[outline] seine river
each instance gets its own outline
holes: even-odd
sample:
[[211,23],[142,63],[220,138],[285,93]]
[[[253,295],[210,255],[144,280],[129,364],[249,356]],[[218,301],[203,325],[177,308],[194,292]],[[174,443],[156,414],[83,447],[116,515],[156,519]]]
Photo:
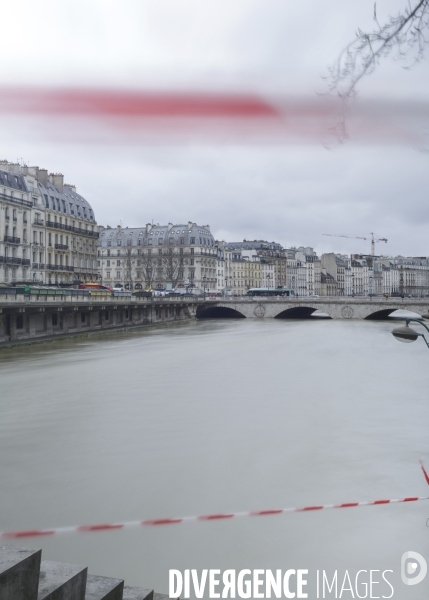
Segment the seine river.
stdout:
[[[393,324],[388,321],[334,321],[314,318],[307,320],[211,320],[107,334],[0,351],[0,511],[0,531],[115,522],[429,495],[418,461],[421,456],[429,464],[429,351],[421,340],[409,345],[397,343],[390,334]],[[414,503],[223,520],[17,540],[17,545],[43,548],[44,558],[87,565],[93,574],[125,578],[128,583],[168,591],[168,569],[309,569],[309,598],[313,596],[315,569],[328,571],[393,570],[394,598],[408,600],[428,598],[428,578],[421,585],[405,587],[400,581],[401,554],[412,549],[428,557],[429,527],[429,502]],[[373,595],[389,595],[390,589],[379,584]]]

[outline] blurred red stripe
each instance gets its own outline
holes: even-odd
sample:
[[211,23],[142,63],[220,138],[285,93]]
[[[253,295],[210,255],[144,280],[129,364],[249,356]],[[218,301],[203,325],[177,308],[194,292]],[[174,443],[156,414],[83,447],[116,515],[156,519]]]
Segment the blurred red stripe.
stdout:
[[72,90],[0,89],[0,110],[15,112],[46,113],[60,115],[100,115],[142,117],[173,117],[233,118],[274,117],[278,115],[276,109],[263,99],[252,95],[212,94],[158,93],[129,91],[89,90]]

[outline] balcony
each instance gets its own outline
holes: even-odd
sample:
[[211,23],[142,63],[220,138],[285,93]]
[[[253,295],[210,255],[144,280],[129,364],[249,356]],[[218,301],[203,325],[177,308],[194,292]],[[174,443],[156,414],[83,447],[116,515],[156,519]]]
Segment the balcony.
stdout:
[[32,267],[35,270],[44,269],[45,267],[46,266],[42,263],[34,263],[33,262]]
[[68,250],[69,248],[69,246],[68,245],[55,243],[55,249],[60,250]]
[[12,197],[3,193],[0,193],[0,199],[17,205],[26,206],[31,208],[34,204],[30,201],[25,200]]
[[25,266],[30,266],[30,259],[23,258],[22,261],[22,265]]
[[21,265],[22,263],[22,259],[18,257],[14,257],[6,256],[4,258],[4,263],[8,264],[17,265]]
[[43,225],[44,222],[43,219],[35,219],[34,221],[34,225],[44,226]]
[[20,238],[12,236],[6,236],[5,234],[4,239],[4,241],[5,243],[20,244]]
[[72,272],[75,270],[74,267],[70,266],[59,265],[51,264],[47,264],[47,269],[51,271],[67,271]]
[[47,220],[45,226],[57,229],[68,231],[82,235],[86,235],[92,237],[98,238],[99,236],[98,232],[86,230],[79,227],[73,227],[73,226]]

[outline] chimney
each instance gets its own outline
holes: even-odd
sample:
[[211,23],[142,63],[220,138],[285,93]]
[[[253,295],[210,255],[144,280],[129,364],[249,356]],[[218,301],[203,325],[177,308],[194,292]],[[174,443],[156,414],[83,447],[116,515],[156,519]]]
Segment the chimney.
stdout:
[[54,185],[62,194],[64,190],[64,175],[59,173],[51,173],[49,177],[50,181]]
[[192,222],[188,222],[188,229],[191,229],[193,225],[193,223]]
[[40,182],[43,186],[47,187],[48,181],[48,173],[47,169],[39,169],[38,171],[37,178],[38,182]]
[[173,225],[170,221],[168,224],[168,232],[171,231],[172,227],[173,229]]
[[152,228],[152,224],[151,223],[147,223],[146,226],[146,233],[149,233],[150,232]]
[[76,186],[72,184],[64,184],[65,186],[69,188],[75,193],[76,193]]
[[210,233],[210,225],[205,225],[204,228],[208,230]]
[[122,228],[121,225],[117,225],[117,231],[120,232]]

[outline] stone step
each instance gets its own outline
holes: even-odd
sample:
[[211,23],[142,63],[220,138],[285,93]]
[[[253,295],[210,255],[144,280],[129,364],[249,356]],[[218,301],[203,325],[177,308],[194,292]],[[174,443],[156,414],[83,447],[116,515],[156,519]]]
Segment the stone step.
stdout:
[[124,581],[120,579],[116,579],[92,575],[88,575],[87,578],[86,587],[85,600],[123,600],[123,595]]
[[85,594],[87,574],[87,568],[71,564],[48,561],[42,561],[40,569],[39,589],[38,593],[37,600],[85,600]]
[[123,600],[154,600],[154,594],[153,590],[146,589],[138,587],[125,586],[123,593]]
[[33,550],[20,548],[10,545],[0,545],[0,600],[36,600],[39,580],[39,573],[41,558],[41,550]]

